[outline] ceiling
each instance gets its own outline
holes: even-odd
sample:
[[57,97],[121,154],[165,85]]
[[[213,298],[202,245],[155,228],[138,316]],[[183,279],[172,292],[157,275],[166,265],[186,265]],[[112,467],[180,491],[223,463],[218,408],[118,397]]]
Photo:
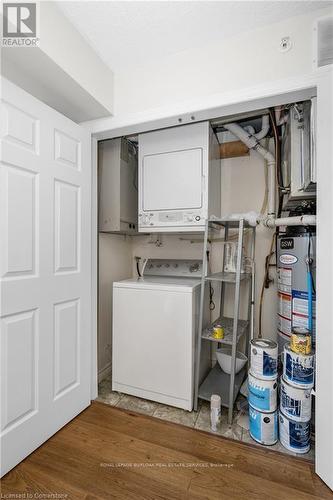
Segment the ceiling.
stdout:
[[116,72],[134,63],[138,64],[158,60],[174,53],[221,41],[233,36],[298,15],[331,5],[328,1],[224,1],[209,1],[63,1],[57,2],[60,8],[112,70]]

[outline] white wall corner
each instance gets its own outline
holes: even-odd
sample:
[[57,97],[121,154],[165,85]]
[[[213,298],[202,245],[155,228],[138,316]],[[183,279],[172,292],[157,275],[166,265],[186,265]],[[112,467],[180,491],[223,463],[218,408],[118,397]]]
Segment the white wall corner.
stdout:
[[102,105],[112,114],[113,106],[113,73],[89,44],[65,16],[53,1],[44,1],[40,3],[40,48],[73,79],[84,88]]
[[112,70],[105,64],[90,45],[65,16],[53,1],[42,1],[38,3],[39,25],[39,45],[35,47],[2,47],[1,74],[14,83],[74,121],[79,122],[111,116],[113,112],[113,93],[114,83]]

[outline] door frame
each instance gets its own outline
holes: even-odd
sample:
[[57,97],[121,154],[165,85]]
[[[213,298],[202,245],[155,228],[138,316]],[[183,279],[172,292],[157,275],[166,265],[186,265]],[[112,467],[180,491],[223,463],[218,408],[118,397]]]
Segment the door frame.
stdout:
[[[83,123],[92,132],[94,144],[92,195],[93,210],[92,221],[92,234],[96,234],[98,239],[97,212],[97,141],[132,134],[206,120],[281,104],[287,100],[292,101],[307,99],[313,95],[317,95],[317,185],[319,202],[317,206],[317,233],[321,242],[317,247],[317,331],[321,332],[316,346],[317,356],[316,379],[320,386],[316,391],[316,447],[325,450],[320,455],[316,454],[315,468],[318,475],[333,489],[333,438],[330,444],[323,429],[328,428],[333,420],[333,392],[328,400],[324,382],[333,379],[333,363],[325,363],[329,357],[333,358],[333,335],[331,335],[331,311],[333,300],[333,261],[329,258],[333,253],[333,231],[326,230],[331,226],[324,223],[333,220],[333,173],[331,173],[333,160],[333,100],[331,88],[333,87],[333,67],[318,69],[313,73],[278,81],[261,84],[254,87],[200,99],[195,103],[186,103],[181,106],[176,105],[166,113],[165,107],[126,116],[115,117]],[[92,366],[96,368],[92,373],[92,397],[97,394],[97,368],[96,356],[97,334],[97,294],[98,266],[97,243],[93,241],[92,264],[92,281],[93,285],[92,304],[92,315],[93,319],[92,332],[94,349],[92,351]]]
[[98,334],[98,142],[97,138],[92,137],[91,152],[91,236],[91,267],[92,271],[91,282],[91,299],[92,303],[91,312],[91,393],[91,400],[97,399],[98,393],[98,348],[97,350]]

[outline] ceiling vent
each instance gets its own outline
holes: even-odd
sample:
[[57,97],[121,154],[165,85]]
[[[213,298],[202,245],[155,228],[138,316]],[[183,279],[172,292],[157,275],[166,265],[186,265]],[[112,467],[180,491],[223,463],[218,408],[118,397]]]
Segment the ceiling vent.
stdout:
[[332,64],[333,64],[333,16],[318,19],[314,31],[315,41],[314,45],[315,49],[314,60],[315,66],[318,68]]

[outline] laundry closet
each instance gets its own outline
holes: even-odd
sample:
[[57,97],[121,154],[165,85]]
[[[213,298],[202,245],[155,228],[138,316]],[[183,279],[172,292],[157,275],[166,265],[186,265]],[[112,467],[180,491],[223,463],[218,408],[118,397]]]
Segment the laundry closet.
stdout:
[[[285,102],[244,112],[191,123],[104,140],[98,142],[98,372],[100,401],[243,441],[314,459],[315,440],[314,411],[315,406],[314,373],[316,311],[316,97],[312,96],[305,100]],[[211,421],[217,401],[217,428]]]

